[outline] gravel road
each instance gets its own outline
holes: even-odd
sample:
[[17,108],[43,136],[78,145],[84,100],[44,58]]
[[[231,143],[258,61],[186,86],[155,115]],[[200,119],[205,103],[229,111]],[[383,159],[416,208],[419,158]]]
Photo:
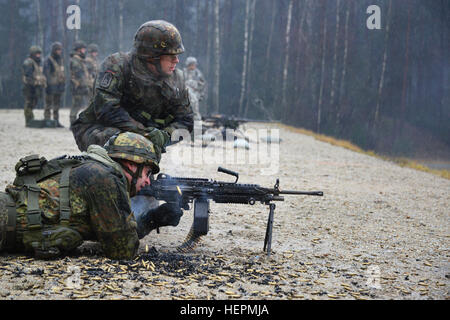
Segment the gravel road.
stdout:
[[[395,164],[328,144],[286,128],[257,123],[245,125],[251,138],[249,149],[233,147],[233,143],[214,142],[207,148],[183,142],[168,148],[168,152],[163,155],[162,172],[176,176],[204,177],[230,181],[234,179],[216,171],[219,165],[240,173],[239,182],[273,187],[276,178],[280,178],[280,189],[323,190],[324,197],[286,195],[284,202],[276,203],[271,257],[262,252],[268,209],[265,205],[230,205],[211,203],[210,231],[192,253],[179,253],[176,249],[184,240],[192,222],[192,210],[186,211],[178,227],[161,228],[161,234],[151,233],[141,241],[139,257],[132,261],[114,261],[103,257],[97,243],[87,242],[72,256],[53,261],[39,261],[20,255],[0,255],[0,299],[294,299],[449,299],[449,227],[450,181],[427,173],[400,167]],[[35,153],[51,158],[64,154],[79,154],[68,125],[68,109],[62,109],[61,116],[65,129],[24,129],[23,110],[0,110],[0,186],[1,190],[14,179],[14,165],[20,157]],[[275,135],[278,129],[282,142],[269,145],[257,142],[264,138],[268,127],[275,129],[269,133]],[[37,110],[36,117],[42,118],[42,110]]]

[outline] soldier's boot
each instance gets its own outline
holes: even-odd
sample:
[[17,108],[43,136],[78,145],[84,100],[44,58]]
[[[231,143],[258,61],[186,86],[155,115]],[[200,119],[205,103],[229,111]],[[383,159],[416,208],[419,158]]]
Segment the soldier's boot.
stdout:
[[54,109],[53,112],[53,119],[54,119],[56,123],[56,127],[59,128],[64,128],[64,127],[59,121],[59,111],[58,109]]
[[24,109],[25,123],[26,127],[27,126],[34,120],[34,116],[32,108],[26,107]]
[[44,120],[50,120],[51,118],[51,107],[52,107],[50,102],[47,100],[47,96],[46,99],[44,109]]

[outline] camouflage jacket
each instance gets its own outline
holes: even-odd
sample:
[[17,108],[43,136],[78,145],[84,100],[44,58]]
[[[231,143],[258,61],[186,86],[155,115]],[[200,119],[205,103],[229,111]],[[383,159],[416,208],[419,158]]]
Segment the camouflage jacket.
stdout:
[[64,66],[64,62],[62,58],[56,58],[50,55],[45,60],[43,68],[43,72],[46,77],[47,81],[47,85],[46,92],[48,94],[62,94],[65,90],[65,79]]
[[[92,156],[80,165],[71,169],[69,180],[69,195],[71,211],[69,221],[69,227],[79,233],[84,240],[99,241],[106,256],[112,259],[131,259],[136,255],[139,245],[135,219],[131,211],[127,182],[120,166],[108,157],[105,150],[97,145],[92,147],[102,150],[94,150],[102,157],[107,158],[107,161],[97,161],[98,155],[92,155],[91,148],[86,155]],[[48,225],[57,224],[60,218],[59,207],[59,183],[61,174],[58,174],[38,183],[41,189],[38,200],[43,223]],[[16,203],[17,218],[16,233],[16,239],[20,249],[20,245],[27,230],[27,210],[26,191],[13,185],[9,185],[5,190],[12,196]]]
[[88,72],[93,85],[94,82],[98,71],[98,64],[97,59],[89,55],[85,59]]
[[100,66],[97,78],[95,83],[94,96],[88,108],[80,114],[79,119],[82,123],[96,123],[110,127],[115,127],[123,131],[129,131],[142,134],[145,127],[157,127],[171,133],[176,129],[186,129],[192,132],[193,124],[193,116],[189,101],[188,94],[184,84],[182,72],[178,69],[170,76],[166,78],[158,78],[148,73],[149,78],[145,81],[138,78],[132,71],[131,53],[115,53],[106,58]]
[[206,83],[204,77],[202,73],[199,69],[189,70],[188,68],[184,68],[183,70],[185,81],[186,86],[196,94],[200,100],[204,97],[206,88]]
[[70,64],[71,77],[72,89],[72,94],[77,95],[84,95],[88,94],[89,87],[91,83],[85,59],[78,55],[76,52],[71,53]]
[[28,57],[24,62],[22,66],[22,81],[25,86],[30,86],[45,87],[46,85],[46,79],[43,73],[43,69],[41,65],[40,65],[30,57]]

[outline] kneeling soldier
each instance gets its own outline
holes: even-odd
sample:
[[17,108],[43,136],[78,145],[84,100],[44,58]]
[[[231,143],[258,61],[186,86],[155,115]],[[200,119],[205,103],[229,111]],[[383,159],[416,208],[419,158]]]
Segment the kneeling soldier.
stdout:
[[150,184],[150,175],[159,172],[159,167],[153,144],[142,135],[126,132],[111,137],[103,148],[93,144],[82,156],[70,157],[65,156],[48,161],[37,156],[29,156],[21,159],[16,166],[17,175],[13,184],[6,187],[6,193],[0,192],[0,251],[17,252],[26,252],[38,258],[46,259],[60,257],[67,254],[82,244],[83,240],[99,241],[106,256],[111,259],[133,259],[137,253],[140,239],[147,235],[151,230],[164,226],[177,226],[183,213],[180,208],[168,203],[147,211],[135,218],[130,206],[130,199],[143,187]]

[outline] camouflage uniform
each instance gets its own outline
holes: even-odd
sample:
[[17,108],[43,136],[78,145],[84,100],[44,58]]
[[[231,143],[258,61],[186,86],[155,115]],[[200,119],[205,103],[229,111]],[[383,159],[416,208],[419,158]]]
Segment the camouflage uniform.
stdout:
[[93,93],[93,86],[97,75],[98,69],[98,64],[97,57],[92,54],[96,52],[98,55],[98,46],[95,44],[90,44],[87,49],[88,54],[85,60],[86,60],[86,64],[89,76],[89,96],[91,97]]
[[199,104],[204,99],[206,88],[206,83],[202,73],[198,68],[193,69],[187,68],[191,65],[197,66],[197,60],[193,57],[188,57],[186,60],[186,66],[183,70],[185,81],[186,86],[189,91],[189,97],[195,120],[201,120],[201,116]]
[[55,50],[62,49],[62,44],[58,42],[52,43],[51,54],[47,58],[44,63],[43,72],[47,79],[46,95],[45,99],[44,118],[45,120],[49,120],[51,117],[51,112],[53,109],[53,119],[59,122],[59,110],[61,106],[61,101],[62,95],[65,90],[65,79],[64,62],[62,56],[57,54]]
[[78,112],[85,108],[89,97],[89,85],[93,82],[91,82],[86,63],[85,56],[77,51],[77,49],[86,47],[83,42],[79,42],[75,44],[74,50],[71,54],[70,65],[71,76],[72,90],[72,107],[70,113],[70,122],[72,123],[76,120]]
[[[106,58],[101,64],[95,84],[94,95],[88,108],[80,114],[78,118],[71,128],[78,146],[80,150],[85,150],[91,144],[103,145],[108,138],[118,132],[129,131],[146,135],[149,128],[156,128],[170,135],[176,129],[185,129],[192,131],[193,124],[192,113],[189,102],[188,93],[185,87],[182,72],[177,69],[169,76],[157,76],[150,72],[142,60],[144,56],[140,49],[140,44],[146,41],[139,38],[140,30],[148,28],[148,22],[139,29],[135,38],[135,48],[129,53],[115,53]],[[165,30],[171,30],[167,34],[169,38],[164,43],[164,48],[171,48],[175,47],[169,42],[179,35],[172,25],[156,20],[157,25],[161,24]],[[177,54],[185,50],[177,48],[166,54]],[[179,44],[181,39],[177,39]]]
[[42,49],[37,46],[32,46],[30,49],[30,55],[24,62],[22,66],[22,72],[23,92],[25,100],[24,109],[25,120],[27,124],[34,119],[33,109],[36,107],[39,99],[42,99],[43,95],[43,90],[46,85],[46,79],[43,73],[40,58],[38,60],[35,56],[36,53],[42,53]]
[[[62,193],[64,170],[39,182],[34,190],[38,190],[37,204],[38,208],[39,223],[33,223],[30,217],[33,213],[28,210],[31,205],[30,188],[17,182],[17,178],[13,185],[6,186],[6,193],[0,193],[0,251],[34,253],[37,258],[52,258],[68,253],[87,240],[99,241],[106,256],[112,259],[131,259],[136,255],[139,245],[139,239],[146,235],[152,228],[140,226],[141,231],[138,237],[138,227],[130,206],[130,184],[125,176],[123,167],[111,158],[126,158],[118,150],[107,151],[99,146],[90,146],[88,152],[77,158],[67,158],[60,161],[74,161],[68,175],[68,202],[67,207],[70,211],[69,215],[63,214]],[[157,162],[150,160],[145,165],[153,164],[153,173],[157,173],[159,169]],[[142,152],[137,156],[131,157],[127,154],[126,159],[137,161],[143,157]],[[9,220],[11,208],[15,209],[17,219]],[[150,159],[156,158],[153,152]],[[154,151],[153,146],[149,152]]]

